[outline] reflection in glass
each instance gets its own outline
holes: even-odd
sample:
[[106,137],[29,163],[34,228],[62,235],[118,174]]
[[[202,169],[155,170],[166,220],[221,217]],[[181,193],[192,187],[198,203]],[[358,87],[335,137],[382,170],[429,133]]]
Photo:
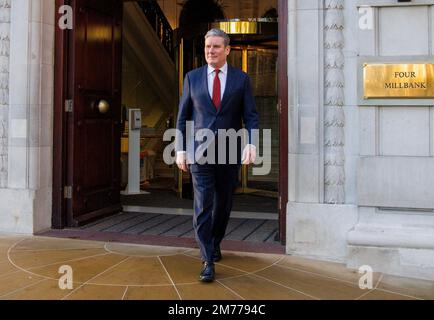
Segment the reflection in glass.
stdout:
[[[265,190],[270,191],[278,191],[279,155],[279,121],[277,109],[277,61],[278,53],[277,49],[258,49],[248,50],[248,73],[252,82],[252,87],[255,98],[258,113],[261,132],[260,139],[260,148],[258,151],[264,157],[264,161],[271,163],[271,171],[268,175],[262,176],[254,176],[252,173],[252,166],[249,166],[248,181],[248,188]],[[263,143],[262,129],[271,129],[271,146],[266,147]]]

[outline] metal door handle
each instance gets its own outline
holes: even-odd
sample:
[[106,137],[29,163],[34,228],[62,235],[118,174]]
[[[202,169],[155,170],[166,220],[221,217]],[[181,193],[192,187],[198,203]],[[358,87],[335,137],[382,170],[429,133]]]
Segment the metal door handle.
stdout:
[[98,103],[98,105],[97,106],[100,113],[103,114],[107,113],[110,109],[110,105],[109,102],[103,99],[101,99]]

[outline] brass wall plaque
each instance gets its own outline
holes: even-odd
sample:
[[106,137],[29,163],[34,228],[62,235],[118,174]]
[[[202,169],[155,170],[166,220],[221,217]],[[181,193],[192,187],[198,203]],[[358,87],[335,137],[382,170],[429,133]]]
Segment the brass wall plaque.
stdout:
[[381,98],[434,98],[434,64],[424,64],[365,64],[363,69],[364,99]]

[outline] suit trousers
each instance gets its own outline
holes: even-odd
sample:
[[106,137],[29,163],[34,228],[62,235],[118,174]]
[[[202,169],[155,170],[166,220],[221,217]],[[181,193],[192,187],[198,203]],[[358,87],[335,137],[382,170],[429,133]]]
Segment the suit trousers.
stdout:
[[194,211],[193,224],[196,240],[200,249],[202,260],[208,262],[213,262],[214,247],[219,246],[224,237],[232,209],[233,199],[233,195],[238,183],[238,178],[241,165],[236,164],[232,165],[212,164],[191,164],[190,171],[192,176],[194,193]]

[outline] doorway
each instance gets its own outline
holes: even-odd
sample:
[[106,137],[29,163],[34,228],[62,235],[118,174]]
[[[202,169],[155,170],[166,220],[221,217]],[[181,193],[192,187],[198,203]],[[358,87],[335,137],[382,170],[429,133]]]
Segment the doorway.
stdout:
[[[173,237],[176,229],[180,231],[179,237],[192,235],[189,223],[193,199],[181,190],[188,188],[188,177],[181,177],[177,169],[172,166],[163,167],[160,162],[162,149],[161,132],[174,125],[177,103],[158,95],[158,80],[149,86],[150,81],[134,77],[128,70],[139,70],[136,64],[144,58],[133,39],[125,44],[125,31],[128,27],[125,20],[126,6],[135,5],[136,10],[141,10],[149,25],[155,27],[153,37],[159,41],[158,47],[165,48],[167,56],[172,60],[176,71],[174,88],[179,88],[183,76],[187,71],[181,59],[198,54],[175,46],[173,52],[166,49],[167,41],[177,38],[176,30],[169,30],[160,16],[166,14],[160,6],[159,16],[146,4],[153,3],[148,1],[140,3],[128,1],[120,7],[119,0],[105,1],[103,9],[99,0],[87,1],[66,1],[56,0],[57,6],[69,2],[78,14],[76,30],[69,32],[56,31],[56,89],[55,138],[55,158],[53,198],[53,228],[76,228],[96,230],[98,225],[113,232],[138,230],[138,234],[146,235],[147,222],[152,222]],[[284,242],[284,211],[281,204],[287,197],[287,181],[285,163],[284,137],[275,145],[273,169],[267,181],[255,181],[247,167],[241,178],[239,201],[235,200],[234,229],[256,231],[263,227],[270,229],[266,240]],[[234,65],[236,56],[247,57],[247,63],[241,59],[241,68],[246,65],[256,69],[267,61],[275,61],[268,65],[276,70],[273,89],[277,92],[274,96],[269,95],[267,103],[272,106],[274,114],[268,114],[269,124],[278,137],[282,137],[285,120],[281,116],[285,102],[282,96],[286,72],[279,66],[278,73],[276,66],[285,60],[276,53],[281,51],[282,42],[286,42],[286,30],[285,37],[280,33],[275,46],[257,44],[253,46],[241,41],[234,41]],[[125,174],[127,130],[127,109],[137,107],[142,109],[143,124],[141,137],[141,188],[150,194],[142,196],[124,196],[118,198],[119,192],[125,185]],[[101,68],[109,73],[91,72],[94,76],[80,75],[85,80],[79,81],[78,65],[86,61],[84,53],[80,61],[80,52],[92,53],[98,48],[99,52],[85,70],[89,73],[91,67],[99,64],[110,65],[114,68]],[[80,47],[70,38],[80,34],[89,36],[106,36],[105,41],[97,41],[93,48],[91,41]],[[80,117],[80,101],[84,101],[85,109],[92,105],[90,119]],[[82,83],[91,84],[91,98],[79,100],[75,96],[87,90]],[[83,161],[82,148],[86,144],[100,146],[100,149],[88,147],[91,160]],[[84,181],[93,181],[93,190],[77,183],[76,176],[82,175]],[[105,79],[108,94],[102,95],[102,89],[94,87],[100,85],[99,78]],[[284,19],[287,14],[285,1],[279,1],[279,11]],[[85,130],[78,129],[84,123],[90,123],[94,128]],[[81,219],[76,219],[77,204],[81,204]],[[73,100],[73,112],[66,112],[69,100]],[[154,102],[153,106],[139,104],[144,100]],[[112,135],[113,142],[108,144],[104,137]],[[107,196],[94,200],[98,191]],[[268,221],[272,214],[275,223],[272,227]],[[101,117],[103,125],[94,127]],[[124,29],[124,37],[119,38],[119,31]],[[103,176],[110,187],[103,186]],[[100,109],[108,108],[114,108],[104,113]],[[83,173],[77,162],[86,168]],[[117,159],[122,159],[118,167],[115,163]],[[102,207],[96,210],[89,204]],[[95,29],[88,21],[95,21]],[[109,169],[113,171],[111,177],[107,173]],[[88,138],[89,133],[93,135],[93,140]],[[161,231],[156,235],[166,236]],[[144,95],[146,90],[152,93]],[[91,208],[91,212],[82,209]],[[129,18],[135,14],[130,12]],[[155,60],[147,63],[155,64]]]

